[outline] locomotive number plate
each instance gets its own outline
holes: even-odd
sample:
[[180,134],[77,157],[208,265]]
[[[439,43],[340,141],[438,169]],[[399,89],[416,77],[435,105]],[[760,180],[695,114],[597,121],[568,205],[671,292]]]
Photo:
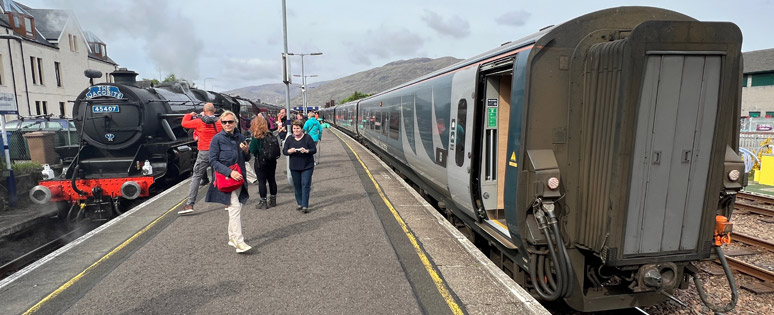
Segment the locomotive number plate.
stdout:
[[116,112],[116,113],[120,112],[120,107],[117,105],[93,105],[92,108],[92,112],[95,113],[103,113]]

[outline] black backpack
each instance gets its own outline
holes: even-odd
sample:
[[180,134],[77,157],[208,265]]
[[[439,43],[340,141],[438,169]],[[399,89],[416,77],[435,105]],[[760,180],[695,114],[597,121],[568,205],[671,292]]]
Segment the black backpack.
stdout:
[[261,151],[258,156],[259,162],[263,165],[267,164],[271,160],[275,160],[279,158],[281,154],[279,143],[277,137],[271,133],[267,133],[261,141],[262,147]]

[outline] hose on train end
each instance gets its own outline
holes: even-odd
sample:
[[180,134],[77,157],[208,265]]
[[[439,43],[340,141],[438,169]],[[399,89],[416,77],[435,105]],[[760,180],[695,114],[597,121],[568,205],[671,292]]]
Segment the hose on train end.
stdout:
[[[548,206],[540,204],[538,209],[535,213],[535,218],[538,223],[538,228],[545,237],[551,260],[544,254],[537,254],[530,262],[530,277],[536,291],[541,298],[547,301],[553,301],[561,297],[568,297],[572,294],[573,290],[572,286],[574,274],[566,247],[559,231],[558,221],[553,210],[553,203]],[[553,261],[553,265],[555,276],[551,274],[551,261]]]
[[714,312],[717,314],[726,313],[734,309],[737,303],[738,297],[737,287],[732,273],[722,250],[719,246],[713,246],[722,266],[731,288],[731,295],[732,293],[731,301],[726,306],[721,308],[720,306],[712,304],[708,299],[702,283],[698,276],[695,274],[699,271],[693,266],[687,267],[688,274],[692,276],[699,295],[703,303]]

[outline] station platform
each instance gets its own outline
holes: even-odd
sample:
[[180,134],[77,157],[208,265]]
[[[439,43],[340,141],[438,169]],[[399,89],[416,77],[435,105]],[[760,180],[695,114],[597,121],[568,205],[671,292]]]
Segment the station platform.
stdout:
[[[256,210],[258,187],[250,185],[250,199],[241,211],[244,240],[254,249],[239,255],[228,244],[227,228],[228,216],[223,205],[198,201],[193,214],[182,216],[177,214],[186,199],[190,180],[186,180],[103,225],[25,269],[0,282],[0,314],[50,313],[63,314],[146,313],[169,314],[368,314],[549,314],[543,307],[499,269],[400,178],[360,144],[330,128],[322,139],[320,164],[315,167],[309,213],[297,212],[292,188],[285,175],[285,157],[280,158],[277,171],[278,194],[276,207]],[[201,188],[199,197],[203,200],[205,188]]]

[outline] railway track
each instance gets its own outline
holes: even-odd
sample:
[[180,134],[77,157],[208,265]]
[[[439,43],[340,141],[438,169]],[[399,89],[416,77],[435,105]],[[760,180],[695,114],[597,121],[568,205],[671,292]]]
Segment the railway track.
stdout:
[[735,203],[735,209],[741,211],[746,211],[763,215],[774,217],[774,209],[768,208],[764,206],[774,206],[774,199],[770,197],[762,195],[741,192],[737,194],[737,201],[743,200],[746,202],[739,202]]
[[81,226],[81,227],[74,229],[47,243],[34,249],[19,257],[1,266],[0,267],[0,280],[1,280],[20,270],[30,264],[56,250],[66,244],[72,239],[92,228],[85,226]]
[[[749,275],[767,283],[774,283],[774,272],[762,268],[732,257],[726,256],[728,262],[731,269]],[[771,252],[774,252],[774,244],[770,242],[751,236],[739,233],[734,233],[732,236],[732,240],[743,244],[765,249]]]

